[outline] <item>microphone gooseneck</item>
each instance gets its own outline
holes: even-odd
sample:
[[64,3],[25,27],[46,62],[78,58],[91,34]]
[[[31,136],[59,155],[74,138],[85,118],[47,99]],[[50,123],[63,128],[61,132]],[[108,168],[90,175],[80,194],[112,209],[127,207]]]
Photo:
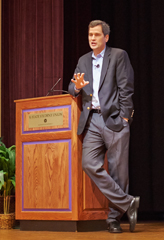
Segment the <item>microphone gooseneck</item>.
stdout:
[[48,96],[50,92],[53,92],[53,89],[58,83],[61,79],[60,77],[55,84],[53,86],[48,92],[46,96]]

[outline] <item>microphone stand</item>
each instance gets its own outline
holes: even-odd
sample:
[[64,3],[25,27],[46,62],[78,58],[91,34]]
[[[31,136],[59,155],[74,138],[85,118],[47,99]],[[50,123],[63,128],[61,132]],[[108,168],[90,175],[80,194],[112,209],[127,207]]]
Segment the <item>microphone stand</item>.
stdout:
[[48,96],[50,92],[52,92],[54,87],[56,86],[61,79],[60,77],[55,84],[53,86],[48,92],[46,96]]

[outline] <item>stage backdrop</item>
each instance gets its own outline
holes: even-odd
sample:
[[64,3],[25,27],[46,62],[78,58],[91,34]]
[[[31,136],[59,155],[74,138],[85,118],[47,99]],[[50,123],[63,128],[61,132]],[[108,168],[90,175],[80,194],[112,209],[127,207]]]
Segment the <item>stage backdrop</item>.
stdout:
[[[163,15],[164,4],[164,0],[70,0],[72,1],[64,0],[64,78],[63,87],[66,91],[78,59],[81,55],[89,51],[87,36],[87,27],[90,20],[97,19],[101,19],[107,21],[111,27],[109,46],[125,49],[129,54],[135,74],[135,91],[134,100],[135,108],[134,121],[131,127],[130,158],[130,193],[141,196],[140,214],[145,212],[145,216],[152,217],[154,213],[160,213],[161,218],[163,218],[164,208],[164,175],[163,171],[164,165],[163,161],[164,151],[164,106],[163,108],[164,96],[163,92],[164,86],[164,69],[163,65],[164,61],[163,47],[164,41],[164,13]],[[5,142],[10,145],[15,143],[15,113],[13,101],[15,99],[40,96],[44,96],[58,78],[62,76],[63,72],[63,0],[3,0],[2,3],[2,114],[2,134],[5,138]]]
[[46,95],[48,91],[61,76],[62,79],[56,89],[62,89],[63,73],[63,0],[2,0],[2,135],[7,146],[15,143],[15,106],[13,101],[16,99],[30,98],[44,96]]
[[70,1],[65,1],[64,12],[64,53],[64,80],[69,79],[63,83],[66,90],[70,78],[71,78],[79,57],[89,51],[87,35],[87,28],[89,21],[97,19],[105,20],[111,27],[110,39],[108,45],[113,47],[125,49],[129,54],[135,74],[135,89],[134,100],[135,108],[134,121],[131,126],[130,161],[130,194],[141,195],[141,204],[139,214],[146,218],[151,218],[157,216],[163,219],[164,207],[164,152],[164,126],[163,122],[164,116],[164,109],[163,105],[164,101],[164,66],[164,56],[163,52],[164,38],[164,13],[163,15],[164,4],[164,0],[85,0],[74,0]]

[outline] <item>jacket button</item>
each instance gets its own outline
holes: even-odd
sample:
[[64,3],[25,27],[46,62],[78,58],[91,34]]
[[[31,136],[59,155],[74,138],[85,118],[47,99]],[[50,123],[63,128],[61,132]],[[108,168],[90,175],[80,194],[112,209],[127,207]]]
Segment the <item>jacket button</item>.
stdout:
[[87,107],[88,111],[90,108],[91,107]]

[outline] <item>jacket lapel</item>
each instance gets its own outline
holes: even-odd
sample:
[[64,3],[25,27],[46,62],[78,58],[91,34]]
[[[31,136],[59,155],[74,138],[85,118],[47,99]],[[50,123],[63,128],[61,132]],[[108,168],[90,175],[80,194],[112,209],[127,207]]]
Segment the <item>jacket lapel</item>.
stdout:
[[92,52],[90,52],[90,54],[88,58],[87,57],[86,65],[86,69],[88,69],[87,74],[88,74],[89,84],[92,90],[93,86],[93,81],[92,66]]
[[101,87],[106,75],[107,71],[109,67],[110,60],[111,48],[110,48],[106,46],[106,50],[104,55],[102,68],[100,80],[99,89],[99,91]]

